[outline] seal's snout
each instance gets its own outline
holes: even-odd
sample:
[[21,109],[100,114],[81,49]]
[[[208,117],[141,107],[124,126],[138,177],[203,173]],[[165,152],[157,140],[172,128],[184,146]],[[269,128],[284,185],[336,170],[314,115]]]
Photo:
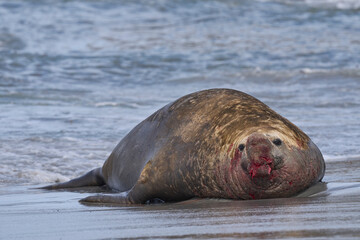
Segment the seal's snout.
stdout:
[[250,162],[248,171],[252,178],[257,177],[265,177],[270,176],[272,170],[274,166],[273,159],[271,156],[271,147],[272,147],[271,143],[264,135],[260,134],[252,134],[248,139],[246,144]]

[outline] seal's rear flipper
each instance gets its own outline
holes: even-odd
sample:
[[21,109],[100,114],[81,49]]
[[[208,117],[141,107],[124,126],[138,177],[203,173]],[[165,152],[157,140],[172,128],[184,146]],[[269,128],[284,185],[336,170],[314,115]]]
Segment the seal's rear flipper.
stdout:
[[105,204],[143,204],[150,200],[154,199],[152,193],[152,188],[150,188],[143,184],[136,184],[133,188],[126,192],[121,192],[114,194],[103,194],[92,196],[90,196],[80,200],[80,202],[86,205],[87,204],[92,204],[96,203]]
[[126,192],[122,192],[124,193],[112,194],[103,194],[92,196],[90,196],[80,200],[79,202],[86,205],[89,204],[94,204],[98,203],[105,204],[131,204],[138,203],[131,200],[128,196]]
[[50,190],[52,189],[73,188],[89,186],[101,186],[106,184],[106,183],[102,175],[102,168],[98,168],[91,171],[80,177],[71,180],[67,182],[51,185],[40,188],[42,189],[46,189]]

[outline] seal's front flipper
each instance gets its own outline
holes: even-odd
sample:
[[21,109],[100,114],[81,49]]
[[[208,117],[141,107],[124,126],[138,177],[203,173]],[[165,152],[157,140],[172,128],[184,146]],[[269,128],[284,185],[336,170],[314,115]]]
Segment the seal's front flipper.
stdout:
[[92,196],[90,196],[80,200],[80,202],[86,205],[87,204],[97,203],[106,204],[132,204],[141,203],[139,202],[135,202],[131,199],[128,196],[126,192],[122,192],[124,193],[112,194],[103,194]]
[[89,186],[101,186],[106,184],[102,174],[102,168],[98,168],[91,171],[80,177],[71,180],[67,182],[51,185],[40,188],[42,189],[46,189],[50,190],[54,189],[73,188]]

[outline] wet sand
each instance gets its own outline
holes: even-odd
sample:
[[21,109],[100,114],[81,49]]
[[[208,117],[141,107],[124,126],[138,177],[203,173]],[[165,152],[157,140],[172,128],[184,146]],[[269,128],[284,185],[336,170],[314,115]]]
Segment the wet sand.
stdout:
[[129,206],[116,206],[82,205],[77,201],[89,195],[89,191],[98,191],[98,188],[79,191],[49,191],[30,188],[37,186],[0,186],[0,239],[74,239],[147,238],[165,239],[174,238],[221,238],[234,239],[238,238],[283,239],[330,239],[360,239],[360,158],[327,162],[326,184],[321,184],[296,198],[240,201],[217,200],[213,199],[191,200],[179,203]]

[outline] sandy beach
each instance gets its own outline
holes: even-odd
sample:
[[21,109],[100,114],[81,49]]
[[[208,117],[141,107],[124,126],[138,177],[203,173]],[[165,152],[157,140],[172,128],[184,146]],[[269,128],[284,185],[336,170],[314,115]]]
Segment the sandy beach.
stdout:
[[[359,180],[360,158],[346,161],[333,161],[327,164],[328,168],[325,180],[326,184],[322,184],[320,190],[316,188],[309,191],[296,198],[241,201],[234,201],[211,199],[196,199],[178,203],[126,206],[82,205],[77,200],[101,190],[99,188],[85,189],[77,191],[51,191],[31,189],[38,186],[1,186],[0,191],[0,239],[112,239],[116,238],[137,239],[165,239],[190,238],[265,239],[360,239],[360,184]],[[341,179],[338,172],[343,172]]]

